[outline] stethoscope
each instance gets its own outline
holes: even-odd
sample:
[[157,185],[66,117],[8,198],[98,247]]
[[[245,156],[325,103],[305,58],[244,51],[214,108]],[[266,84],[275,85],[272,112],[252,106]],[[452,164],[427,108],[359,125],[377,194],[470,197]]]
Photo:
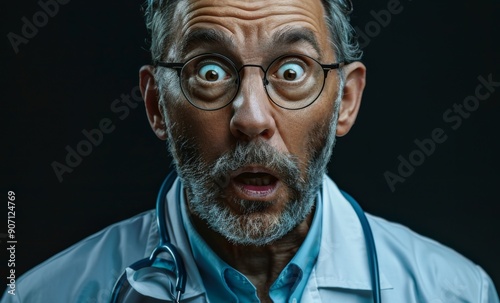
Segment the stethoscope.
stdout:
[[[172,300],[176,303],[180,303],[181,297],[185,290],[187,275],[183,261],[176,247],[171,243],[167,234],[166,219],[166,196],[177,177],[176,171],[172,170],[165,179],[159,191],[156,203],[156,209],[157,225],[159,233],[159,242],[148,258],[140,260],[128,267],[136,271],[144,268],[151,267],[160,253],[166,253],[170,255],[172,261],[175,266],[175,275],[176,279],[175,288],[175,294],[172,294]],[[369,264],[374,303],[381,303],[380,285],[379,276],[378,262],[373,235],[369,224],[364,212],[358,203],[348,194],[342,191],[342,193],[352,206],[361,224],[364,233]],[[112,292],[110,303],[117,303],[127,278],[125,271],[116,282]]]

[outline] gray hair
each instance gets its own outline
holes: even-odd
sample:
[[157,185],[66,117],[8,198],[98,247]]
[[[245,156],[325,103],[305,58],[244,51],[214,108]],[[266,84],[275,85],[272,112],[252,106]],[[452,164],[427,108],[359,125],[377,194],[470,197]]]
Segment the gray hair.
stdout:
[[[346,13],[342,5],[343,1],[335,0],[322,0],[326,13],[325,17],[331,36],[331,42],[335,50],[338,61],[353,62],[361,59],[362,54],[355,31],[350,23],[349,13]],[[144,10],[146,22],[146,26],[151,36],[150,45],[150,49],[153,61],[160,61],[165,56],[164,52],[170,45],[171,38],[173,35],[172,31],[174,27],[172,23],[174,7],[176,0],[147,0],[144,6]]]

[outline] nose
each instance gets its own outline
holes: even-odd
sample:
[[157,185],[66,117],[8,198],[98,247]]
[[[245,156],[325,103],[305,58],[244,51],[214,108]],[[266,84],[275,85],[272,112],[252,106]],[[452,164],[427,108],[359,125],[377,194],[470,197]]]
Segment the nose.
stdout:
[[248,141],[250,141],[258,138],[268,140],[273,136],[276,130],[276,123],[273,116],[273,108],[272,103],[268,100],[268,96],[263,85],[262,74],[262,70],[253,66],[248,66],[241,73],[241,79],[240,91],[236,98],[232,103],[233,109],[233,115],[231,119],[230,126],[231,133],[238,139]]

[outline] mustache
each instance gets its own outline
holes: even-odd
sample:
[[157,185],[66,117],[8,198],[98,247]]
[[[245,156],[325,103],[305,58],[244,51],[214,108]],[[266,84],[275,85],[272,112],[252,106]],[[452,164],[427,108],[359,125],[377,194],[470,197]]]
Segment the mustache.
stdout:
[[234,149],[223,154],[214,162],[210,170],[210,176],[218,186],[225,188],[229,183],[231,173],[242,167],[251,165],[256,166],[260,166],[272,172],[278,178],[288,186],[296,190],[300,191],[302,188],[301,184],[305,183],[301,175],[298,158],[293,155],[280,151],[261,140],[244,143],[237,143]]

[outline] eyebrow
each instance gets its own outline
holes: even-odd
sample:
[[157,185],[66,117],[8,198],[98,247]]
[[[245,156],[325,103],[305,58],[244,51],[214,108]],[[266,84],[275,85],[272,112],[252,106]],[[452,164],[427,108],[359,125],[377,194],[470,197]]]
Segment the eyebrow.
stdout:
[[318,41],[315,34],[312,30],[305,28],[300,28],[288,26],[279,30],[272,35],[272,40],[274,44],[281,45],[290,45],[302,43],[306,43],[312,46],[319,56],[322,57],[322,52]]
[[216,45],[225,48],[235,49],[235,44],[233,39],[225,35],[220,32],[213,29],[198,29],[187,34],[186,38],[182,41],[180,49],[183,56],[192,50],[201,46],[206,45],[211,46]]
[[[192,50],[205,46],[217,46],[223,48],[234,50],[236,47],[234,40],[221,32],[214,29],[202,28],[193,31],[187,34],[185,39],[181,43],[180,49],[182,57]],[[312,46],[319,56],[322,57],[322,52],[315,34],[312,30],[306,28],[302,28],[287,26],[273,33],[271,38],[272,44],[271,48],[273,49],[277,46],[285,46],[303,43],[306,43]]]

